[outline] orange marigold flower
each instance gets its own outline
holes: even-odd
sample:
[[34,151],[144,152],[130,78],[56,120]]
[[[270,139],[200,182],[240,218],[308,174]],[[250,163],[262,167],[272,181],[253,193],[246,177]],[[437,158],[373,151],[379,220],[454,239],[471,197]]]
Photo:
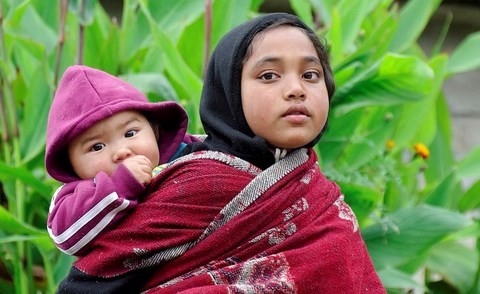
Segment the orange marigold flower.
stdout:
[[414,145],[414,149],[415,149],[417,155],[421,156],[423,159],[427,159],[429,157],[430,153],[428,147],[421,143],[418,143]]
[[394,141],[390,139],[388,140],[387,140],[386,144],[386,148],[387,150],[391,150],[393,149],[395,145],[395,141]]

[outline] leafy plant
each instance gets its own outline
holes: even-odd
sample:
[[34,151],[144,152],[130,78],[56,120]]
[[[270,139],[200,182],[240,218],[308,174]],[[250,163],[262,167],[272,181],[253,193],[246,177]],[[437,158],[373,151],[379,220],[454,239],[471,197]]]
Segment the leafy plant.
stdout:
[[[479,292],[479,251],[475,244],[480,232],[477,221],[468,213],[480,207],[480,147],[474,150],[459,162],[454,159],[451,143],[451,122],[442,88],[444,81],[453,75],[480,67],[477,51],[480,46],[480,33],[474,33],[463,40],[450,55],[440,51],[448,26],[448,20],[435,48],[428,56],[419,46],[417,40],[431,17],[440,4],[439,0],[409,0],[402,6],[392,0],[289,0],[293,11],[328,41],[337,88],[332,103],[328,130],[316,148],[321,160],[322,170],[339,184],[358,217],[365,240],[383,283],[391,293],[417,288],[433,292],[441,285],[462,293]],[[233,27],[259,13],[263,0],[167,1],[143,0],[124,0],[121,20],[112,19],[96,0],[45,1],[39,0],[2,0],[0,8],[0,123],[2,139],[0,145],[0,292],[17,293],[54,292],[59,281],[66,275],[73,259],[56,249],[46,233],[46,220],[51,196],[59,184],[47,176],[43,164],[46,123],[49,107],[60,75],[67,66],[80,63],[99,68],[123,78],[145,92],[151,101],[177,100],[187,109],[190,119],[189,132],[202,134],[202,127],[197,113],[204,67],[208,54],[222,36]]]

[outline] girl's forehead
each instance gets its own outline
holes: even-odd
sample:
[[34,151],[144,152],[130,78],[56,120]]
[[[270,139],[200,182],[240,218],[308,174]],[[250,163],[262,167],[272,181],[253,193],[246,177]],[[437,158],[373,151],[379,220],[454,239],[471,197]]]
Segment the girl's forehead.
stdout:
[[315,50],[314,44],[310,39],[308,35],[301,29],[297,27],[289,26],[280,26],[261,32],[254,37],[250,46],[251,46],[250,55],[255,54],[259,50],[265,49],[266,47],[273,53],[276,51],[282,51],[286,49],[286,48],[302,50],[306,48]]

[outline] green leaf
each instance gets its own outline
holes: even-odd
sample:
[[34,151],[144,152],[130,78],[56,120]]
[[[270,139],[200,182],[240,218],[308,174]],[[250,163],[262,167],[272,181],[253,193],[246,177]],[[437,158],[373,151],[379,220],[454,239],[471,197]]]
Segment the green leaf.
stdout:
[[76,15],[80,24],[80,25],[87,26],[91,24],[93,22],[94,16],[95,5],[97,4],[97,0],[69,0],[69,9],[72,13]]
[[474,149],[458,163],[457,170],[458,177],[462,179],[475,178],[479,178],[480,176],[480,147],[478,147]]
[[394,38],[390,46],[390,50],[397,52],[403,52],[415,42],[424,30],[431,16],[441,2],[441,0],[433,0],[429,1],[421,0],[411,0],[406,2],[400,13],[398,28]]
[[390,289],[410,289],[415,288],[424,289],[425,286],[416,281],[412,276],[406,273],[396,269],[390,268],[382,269],[377,272],[385,288]]
[[3,162],[0,162],[0,177],[2,180],[6,179],[15,178],[21,180],[25,184],[31,187],[44,196],[50,199],[52,193],[52,189],[47,185],[43,182],[35,177],[30,171],[22,167],[13,167],[8,165]]
[[393,213],[387,217],[381,222],[363,229],[362,234],[375,265],[378,270],[397,267],[407,264],[412,261],[418,256],[427,252],[437,243],[444,239],[449,235],[466,227],[472,223],[466,216],[444,209],[426,205],[421,205],[414,207],[401,209]]
[[133,85],[138,89],[144,93],[149,97],[155,98],[149,100],[153,102],[162,101],[180,101],[175,91],[169,81],[165,77],[164,75],[155,73],[140,73],[138,74],[131,74],[120,76],[120,78]]
[[312,9],[311,5],[309,1],[299,0],[290,0],[289,2],[291,7],[297,16],[303,20],[309,27],[314,28],[314,26],[312,14]]
[[351,207],[353,211],[354,211],[361,228],[368,222],[368,218],[374,209],[378,208],[379,203],[383,200],[382,194],[378,191],[369,187],[348,183],[341,182],[337,182],[341,188],[342,192],[345,196],[345,200]]
[[[11,25],[8,33],[15,33],[19,37],[31,40],[45,47],[46,52],[52,52],[55,47],[56,49],[57,41],[57,34],[53,31],[51,27],[47,25],[37,12],[30,4],[26,6],[18,6],[13,16],[8,19],[12,21],[7,24]],[[28,0],[23,3],[28,4]]]
[[427,260],[426,265],[428,267],[429,271],[440,275],[448,282],[456,287],[460,293],[478,293],[478,290],[473,292],[468,292],[473,284],[473,279],[477,270],[479,255],[477,251],[472,248],[474,246],[466,246],[456,242],[442,242],[433,248],[430,258]]
[[120,34],[118,25],[113,25],[108,15],[98,6],[95,10],[95,17],[91,24],[85,28],[84,39],[84,63],[94,67],[99,68],[114,75],[118,72],[120,60]]
[[162,30],[175,44],[185,28],[197,19],[204,11],[204,1],[178,0],[168,1],[148,0],[148,10],[152,17],[156,22],[160,30]]
[[460,200],[459,206],[459,210],[462,212],[466,212],[472,210],[474,210],[480,208],[480,180],[478,181],[472,185],[470,187]]
[[[12,238],[12,240],[17,238],[21,238],[20,235],[22,235],[25,237],[48,237],[46,230],[41,230],[19,221],[13,216],[2,206],[0,206],[0,227],[3,232],[5,232],[11,236],[17,236]],[[7,237],[1,237],[0,241],[11,238],[7,234]]]
[[458,202],[460,197],[463,193],[460,183],[455,173],[451,173],[450,175],[446,177],[437,185],[435,189],[428,194],[425,200],[425,203],[456,210],[458,206]]
[[47,83],[48,79],[46,78],[48,69],[46,64],[40,64],[32,74],[32,78],[23,101],[24,105],[24,112],[20,130],[20,140],[22,155],[22,162],[25,163],[34,158],[44,151],[46,138],[46,123],[53,93],[52,86]]
[[409,102],[418,101],[425,98],[429,95],[432,88],[434,76],[432,69],[425,63],[417,57],[392,54],[387,54],[380,63],[355,77],[338,89],[332,100],[332,106],[338,106],[335,110],[343,113],[359,107],[374,105],[391,105]]
[[143,7],[144,13],[148,16],[151,28],[155,39],[155,43],[163,54],[160,57],[164,65],[166,70],[171,77],[173,79],[178,83],[184,86],[185,91],[190,95],[190,99],[199,99],[202,87],[202,82],[188,66],[185,62],[172,42],[163,31],[157,28],[151,17],[145,7]]
[[369,0],[357,0],[355,1],[342,1],[338,7],[340,14],[341,28],[342,38],[343,52],[346,53],[353,52],[355,49],[354,42],[359,36],[362,23],[366,18],[371,9],[380,1],[376,0],[375,1]]
[[[431,140],[435,139],[434,134],[428,134],[416,132],[411,130],[416,130],[420,131],[424,124],[428,125],[431,131],[435,131],[436,129],[433,125],[438,121],[436,120],[444,116],[446,110],[436,105],[440,99],[444,98],[439,94],[441,90],[447,59],[446,55],[439,55],[430,62],[430,68],[433,69],[434,77],[432,84],[426,99],[416,102],[404,104],[401,108],[397,125],[395,132],[392,138],[397,144],[399,146],[408,146],[408,149],[416,143],[420,142],[429,146]],[[444,130],[444,126],[441,126],[441,130]],[[434,114],[436,111],[436,118]]]
[[471,34],[466,38],[456,47],[451,55],[448,65],[448,74],[456,74],[467,71],[476,69],[480,67],[480,56],[479,52],[480,44],[480,32],[476,32]]

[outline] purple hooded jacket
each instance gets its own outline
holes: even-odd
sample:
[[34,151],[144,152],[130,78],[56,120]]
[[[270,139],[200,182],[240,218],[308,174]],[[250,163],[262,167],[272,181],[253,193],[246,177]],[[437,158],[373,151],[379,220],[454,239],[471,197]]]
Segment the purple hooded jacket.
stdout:
[[74,65],[66,69],[56,93],[49,114],[47,131],[45,165],[48,173],[57,180],[64,183],[79,180],[69,163],[66,149],[71,140],[92,126],[99,121],[125,110],[137,110],[148,114],[159,122],[162,133],[159,139],[160,163],[165,163],[173,156],[183,141],[189,143],[192,138],[186,134],[188,120],[187,115],[183,109],[178,103],[171,101],[152,103],[148,101],[144,94],[129,84],[118,78],[100,70],[80,65]]

